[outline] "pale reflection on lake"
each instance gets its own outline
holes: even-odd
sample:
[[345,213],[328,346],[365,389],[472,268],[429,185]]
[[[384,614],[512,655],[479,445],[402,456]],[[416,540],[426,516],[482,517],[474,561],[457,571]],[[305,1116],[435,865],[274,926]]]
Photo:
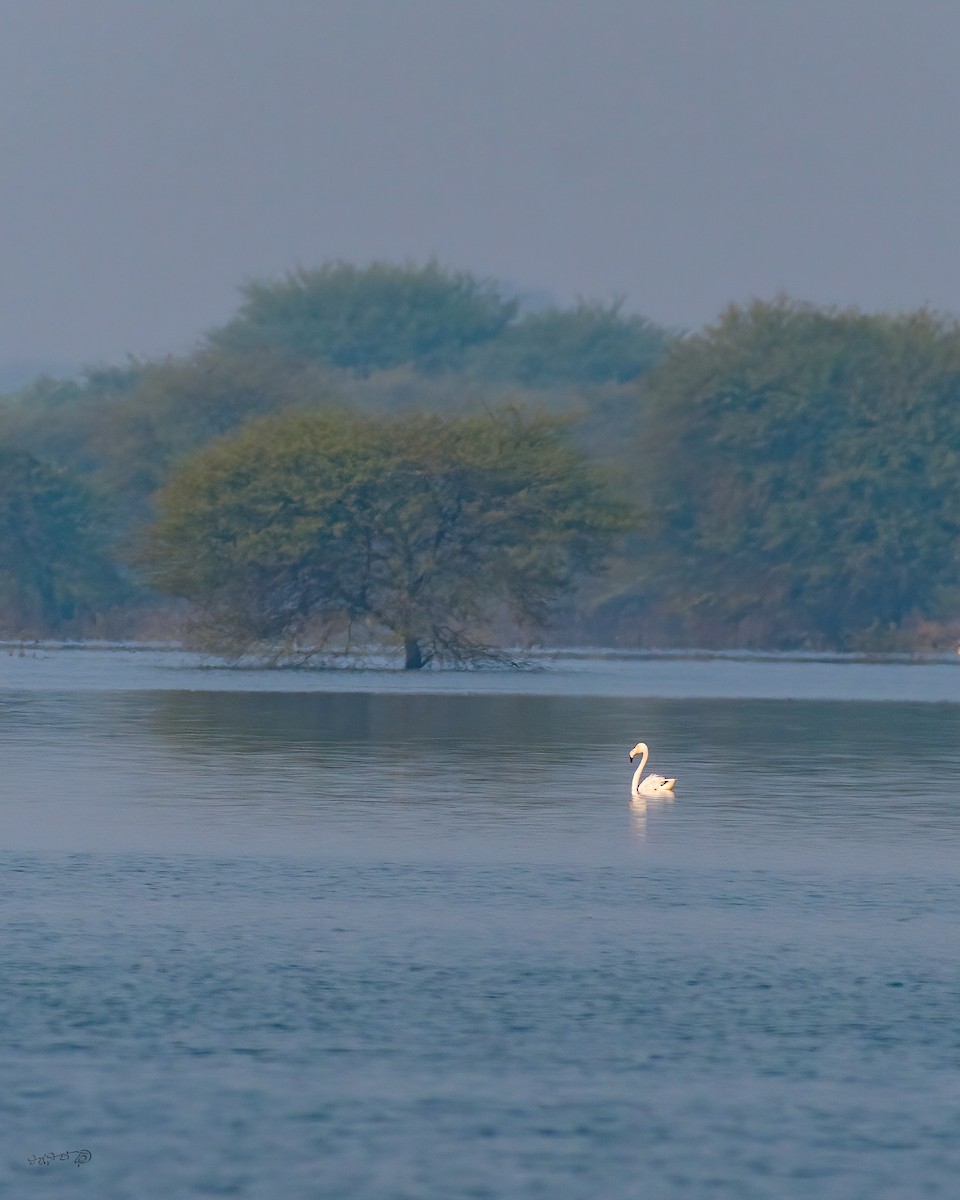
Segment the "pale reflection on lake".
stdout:
[[[950,1195],[957,1172],[960,906],[960,663],[898,664],[570,658],[529,673],[266,672],[211,670],[182,655],[81,650],[0,655],[0,826],[5,889],[0,1183],[16,1195],[65,1185],[76,1196],[421,1197],[821,1197]],[[641,738],[651,745],[650,769],[678,776],[676,798],[630,799],[627,750]],[[84,1143],[93,1157],[66,1180],[26,1159]]]

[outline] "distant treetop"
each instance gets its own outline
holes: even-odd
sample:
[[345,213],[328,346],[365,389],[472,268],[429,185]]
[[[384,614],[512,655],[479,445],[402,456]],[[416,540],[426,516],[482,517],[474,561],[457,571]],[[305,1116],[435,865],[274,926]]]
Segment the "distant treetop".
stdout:
[[207,335],[209,347],[228,354],[277,356],[294,364],[322,363],[362,376],[407,365],[422,373],[465,372],[476,380],[543,388],[634,379],[661,360],[670,336],[644,317],[622,315],[622,300],[608,305],[581,301],[571,309],[552,307],[520,316],[518,302],[499,284],[462,271],[450,271],[432,261],[423,266],[376,262],[366,268],[340,262],[290,272],[279,280],[250,281],[243,289],[243,302],[232,320]]
[[516,314],[517,302],[504,296],[496,284],[461,271],[448,271],[432,261],[421,267],[377,262],[365,268],[342,262],[330,262],[316,269],[297,269],[276,281],[252,281],[243,288],[244,299],[236,316],[226,325],[208,334],[212,346],[233,352],[278,351],[305,362],[320,361],[363,375],[410,362],[426,372],[460,367],[465,349],[498,336]]
[[513,323],[496,339],[478,348],[473,355],[474,369],[479,376],[493,380],[509,380],[528,386],[544,388],[575,384],[630,381],[651,369],[663,356],[670,339],[668,333],[640,315],[622,315],[623,300],[608,305],[581,301],[572,310],[552,307],[529,313]]

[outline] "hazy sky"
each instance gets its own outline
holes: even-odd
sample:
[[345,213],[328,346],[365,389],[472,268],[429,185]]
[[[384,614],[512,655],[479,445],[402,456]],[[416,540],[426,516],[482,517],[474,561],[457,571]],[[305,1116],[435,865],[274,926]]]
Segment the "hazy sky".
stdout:
[[0,265],[0,364],[111,361],[184,349],[236,307],[239,283],[330,259],[437,259],[560,301],[626,295],[629,307],[671,326],[694,327],[711,319],[726,302],[782,292],[817,302],[899,310],[927,303],[960,314],[960,4],[955,0],[0,0],[0,143],[3,171]]

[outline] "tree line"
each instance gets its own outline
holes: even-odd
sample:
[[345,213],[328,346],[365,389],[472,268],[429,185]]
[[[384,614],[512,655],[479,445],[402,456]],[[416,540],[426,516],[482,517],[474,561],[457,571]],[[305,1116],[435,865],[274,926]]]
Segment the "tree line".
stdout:
[[502,659],[502,646],[533,635],[607,644],[889,650],[949,639],[960,616],[960,566],[956,557],[960,452],[960,325],[929,310],[890,316],[802,304],[786,298],[729,308],[713,325],[691,334],[665,330],[614,303],[526,309],[498,283],[435,264],[331,264],[246,286],[237,313],[187,355],[91,369],[71,379],[43,378],[0,399],[0,635],[137,634],[177,601],[197,642],[231,655],[257,653],[280,661],[368,644],[397,644],[408,667]]

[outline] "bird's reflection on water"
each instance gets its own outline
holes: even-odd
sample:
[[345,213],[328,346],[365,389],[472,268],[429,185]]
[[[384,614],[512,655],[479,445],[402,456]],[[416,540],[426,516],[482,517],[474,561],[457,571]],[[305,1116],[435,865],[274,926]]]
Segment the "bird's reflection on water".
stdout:
[[630,797],[630,821],[633,834],[639,841],[645,841],[647,836],[648,816],[660,810],[671,806],[675,798],[673,794],[667,793],[657,796],[649,796],[633,794]]

